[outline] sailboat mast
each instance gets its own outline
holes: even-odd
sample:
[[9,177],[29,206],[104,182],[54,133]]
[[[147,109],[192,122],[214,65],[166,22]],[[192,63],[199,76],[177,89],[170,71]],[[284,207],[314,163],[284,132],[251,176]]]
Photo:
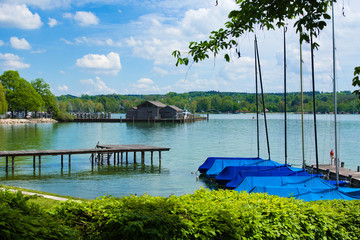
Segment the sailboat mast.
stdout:
[[285,25],[284,28],[284,123],[285,147],[285,164],[287,164],[287,109],[286,92],[286,56],[286,32],[287,30]]
[[339,186],[339,164],[337,144],[337,95],[336,90],[337,92],[336,85],[336,65],[335,58],[336,60],[335,49],[335,40],[334,21],[334,1],[332,1],[332,32],[333,52],[333,84],[334,104],[334,125],[335,145],[335,152],[336,176],[336,185]]
[[261,67],[259,53],[257,42],[257,41],[255,38],[256,44],[256,51],[258,67],[259,75],[260,84],[261,92],[262,102],[263,106],[264,118],[265,127],[266,137],[267,143],[268,153],[269,161],[271,158],[270,151],[269,138],[267,124],[266,111],[264,97],[263,85],[262,78]]
[[312,77],[313,97],[313,108],[314,126],[315,145],[316,163],[316,167],[317,175],[319,175],[319,169],[318,152],[317,132],[316,115],[316,111],[315,92],[315,82],[314,67],[314,63],[313,44],[313,34],[314,33],[310,32],[311,55],[311,59]]
[[257,128],[257,147],[258,159],[260,156],[260,151],[259,134],[259,117],[258,94],[258,82],[257,75],[258,77],[257,64],[257,56],[256,51],[257,47],[256,34],[255,35],[254,43],[255,61],[255,77],[256,95],[256,110]]
[[302,44],[300,39],[300,78],[301,96],[301,117],[302,135],[302,168],[305,169],[305,154],[304,137],[304,114],[303,97],[303,75],[302,62],[303,64],[302,57]]

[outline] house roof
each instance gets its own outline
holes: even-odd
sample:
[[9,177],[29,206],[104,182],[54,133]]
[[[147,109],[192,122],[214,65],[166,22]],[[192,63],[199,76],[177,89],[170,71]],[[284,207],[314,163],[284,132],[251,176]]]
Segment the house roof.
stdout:
[[177,111],[178,112],[182,112],[183,110],[178,107],[174,105],[170,105],[166,106],[169,107]]
[[160,102],[156,101],[147,101],[137,106],[138,108],[146,104],[146,103],[150,103],[150,104],[155,106],[158,107],[162,108],[167,106],[166,105]]

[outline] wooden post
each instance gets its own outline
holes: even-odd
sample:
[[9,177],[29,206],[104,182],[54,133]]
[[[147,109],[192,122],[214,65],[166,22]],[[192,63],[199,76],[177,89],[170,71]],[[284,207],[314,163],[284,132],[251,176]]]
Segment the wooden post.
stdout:
[[94,153],[92,153],[91,156],[91,161],[93,167],[94,164]]
[[101,156],[99,152],[98,154],[98,165],[102,164],[101,163]]
[[6,156],[6,172],[8,172],[8,156]]
[[153,151],[151,151],[151,165],[153,165]]
[[110,165],[110,153],[107,153],[107,164]]
[[113,155],[114,155],[113,157],[114,167],[116,164],[116,152],[114,152]]
[[14,169],[14,162],[15,156],[12,156],[12,169]]
[[71,154],[69,154],[69,169],[71,166]]
[[126,152],[126,164],[128,164],[128,152]]
[[145,164],[145,153],[143,150],[141,153],[141,164]]
[[121,164],[123,164],[123,152],[121,152]]
[[36,157],[34,154],[33,159],[33,168],[35,171],[36,165]]
[[39,155],[39,170],[41,167],[41,155]]
[[161,151],[159,151],[159,165],[161,165]]
[[134,151],[134,164],[136,164],[136,151]]
[[61,169],[63,169],[63,155],[61,155]]

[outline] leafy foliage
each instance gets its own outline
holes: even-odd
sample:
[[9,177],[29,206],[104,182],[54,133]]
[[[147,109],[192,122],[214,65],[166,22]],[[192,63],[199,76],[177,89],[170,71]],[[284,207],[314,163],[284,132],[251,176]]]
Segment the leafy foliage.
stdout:
[[23,196],[21,192],[13,193],[9,191],[0,191],[0,233],[1,239],[74,239],[78,238],[78,232],[75,230],[62,224],[62,222],[45,212],[37,205],[29,203],[29,197]]
[[306,202],[262,194],[249,194],[226,190],[214,191],[201,189],[192,194],[184,195],[179,197],[173,196],[168,197],[134,196],[119,198],[109,196],[84,203],[68,202],[58,208],[54,216],[64,220],[68,225],[77,228],[82,234],[82,238],[89,239],[245,239],[357,239],[360,233],[359,223],[360,207],[360,201],[348,201],[338,200],[328,201]]
[[41,96],[37,93],[31,84],[24,79],[20,77],[19,72],[10,70],[4,72],[0,77],[0,81],[5,89],[5,94],[9,109],[9,110],[14,111],[38,111],[44,105],[44,101],[43,101]]
[[[354,87],[358,87],[360,88],[360,81],[359,77],[360,73],[360,66],[356,67],[355,66],[354,72],[354,76],[352,84]],[[360,100],[360,89],[357,89],[359,90],[354,90],[353,93],[354,94],[358,95]]]
[[3,114],[5,114],[8,108],[8,106],[5,95],[5,91],[1,83],[0,84],[0,115]]
[[31,82],[31,84],[36,91],[41,96],[43,101],[44,101],[44,107],[46,111],[53,112],[53,111],[57,113],[58,111],[56,104],[56,99],[55,95],[51,92],[50,87],[50,85],[46,83],[43,79],[39,78]]
[[[310,36],[317,37],[320,32],[326,25],[326,20],[331,18],[327,13],[328,7],[332,1],[328,0],[254,0],[250,1],[244,0],[235,0],[240,10],[233,10],[228,14],[229,21],[225,23],[225,27],[211,33],[208,40],[197,42],[190,42],[188,56],[183,58],[180,51],[176,50],[172,53],[177,60],[176,65],[188,65],[190,56],[195,63],[209,58],[209,52],[211,52],[216,56],[221,50],[234,48],[239,57],[241,55],[238,49],[238,42],[235,40],[247,32],[253,32],[258,25],[260,29],[269,30],[285,26],[285,20],[296,18],[297,20],[294,25],[296,31],[300,33],[300,40],[310,42]],[[225,53],[224,57],[226,61],[230,61],[229,55]],[[318,48],[318,43],[314,42],[312,48]]]

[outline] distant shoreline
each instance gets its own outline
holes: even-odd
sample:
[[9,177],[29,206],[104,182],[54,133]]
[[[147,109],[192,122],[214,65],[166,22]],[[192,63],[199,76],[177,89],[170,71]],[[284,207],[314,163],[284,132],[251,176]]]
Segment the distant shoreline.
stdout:
[[29,124],[46,123],[56,123],[57,121],[53,119],[49,118],[35,118],[33,119],[0,119],[0,125],[6,125],[23,124]]

